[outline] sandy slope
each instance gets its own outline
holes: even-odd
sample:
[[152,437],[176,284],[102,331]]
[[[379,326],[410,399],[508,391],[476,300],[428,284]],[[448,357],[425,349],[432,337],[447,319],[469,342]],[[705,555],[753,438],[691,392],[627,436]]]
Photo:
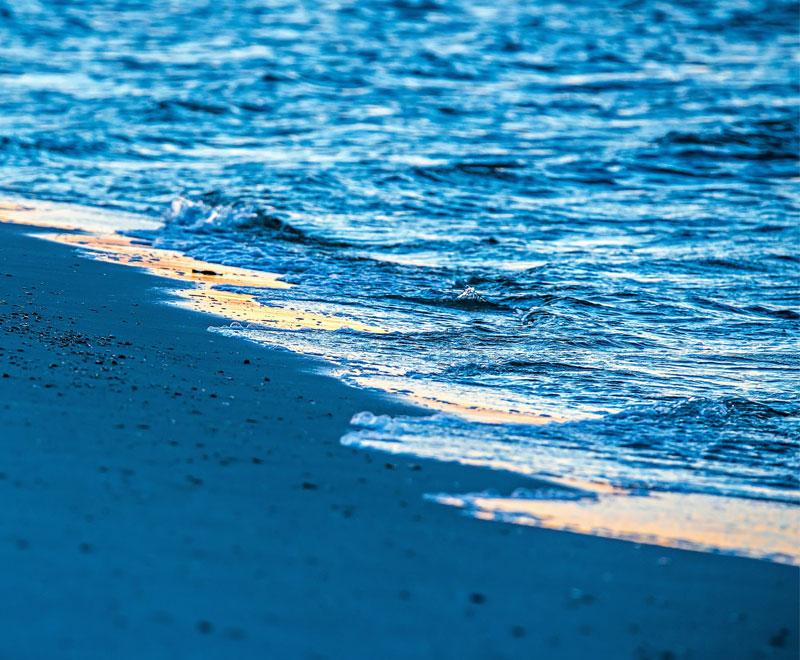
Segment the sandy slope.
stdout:
[[360,452],[338,445],[350,417],[356,411],[399,412],[399,405],[316,374],[311,361],[206,332],[213,318],[160,304],[173,284],[132,269],[79,258],[72,249],[25,237],[18,227],[0,226],[0,547],[3,612],[0,621],[1,658],[769,658],[798,656],[798,568],[479,521],[423,500],[423,493],[494,489],[505,492],[523,484],[519,476]]

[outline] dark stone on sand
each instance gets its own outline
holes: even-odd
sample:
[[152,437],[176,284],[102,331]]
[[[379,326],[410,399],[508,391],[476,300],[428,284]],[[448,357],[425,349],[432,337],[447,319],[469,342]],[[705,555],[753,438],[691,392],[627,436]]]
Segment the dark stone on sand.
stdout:
[[777,648],[781,648],[785,646],[789,636],[789,631],[786,627],[782,628],[771,637],[769,641],[770,646]]

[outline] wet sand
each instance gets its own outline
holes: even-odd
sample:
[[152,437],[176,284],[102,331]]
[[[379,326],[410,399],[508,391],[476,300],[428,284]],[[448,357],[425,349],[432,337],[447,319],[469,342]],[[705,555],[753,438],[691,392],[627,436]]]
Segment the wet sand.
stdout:
[[414,412],[375,393],[354,389],[319,373],[321,365],[307,359],[206,331],[220,319],[162,304],[181,285],[123,266],[83,259],[72,248],[26,237],[33,229],[0,225],[0,489],[5,507],[0,526],[0,555],[4,601],[0,658],[796,658],[798,651],[798,567],[645,545],[477,520],[423,498],[426,493],[479,491],[490,488],[504,494],[531,482],[512,474],[353,450],[338,443],[352,415],[363,410],[391,414]]

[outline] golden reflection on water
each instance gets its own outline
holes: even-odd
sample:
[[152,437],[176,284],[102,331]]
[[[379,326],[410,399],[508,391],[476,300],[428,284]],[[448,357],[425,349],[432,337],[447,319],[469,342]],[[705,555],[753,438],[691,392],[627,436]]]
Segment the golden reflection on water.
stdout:
[[432,497],[435,501],[464,509],[479,519],[495,520],[668,547],[728,553],[800,565],[800,526],[796,507],[772,502],[701,494],[657,493],[641,496],[623,491],[582,499],[540,499],[520,497],[494,497],[479,495],[438,495]]

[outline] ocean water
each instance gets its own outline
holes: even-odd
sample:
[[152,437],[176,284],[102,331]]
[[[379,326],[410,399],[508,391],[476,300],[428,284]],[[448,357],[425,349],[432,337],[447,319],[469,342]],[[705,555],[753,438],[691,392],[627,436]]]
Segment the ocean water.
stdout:
[[390,419],[358,414],[344,443],[507,468],[532,475],[647,493],[709,494],[794,508],[800,501],[800,287],[798,7],[795,2],[736,0],[709,3],[613,0],[607,3],[446,0],[113,2],[0,0],[0,194],[130,211],[160,221],[156,228],[128,233],[205,261],[278,273],[294,287],[250,292],[266,304],[351,319],[383,331],[278,330],[266,324],[221,323],[214,330],[323,357],[348,382],[398,393],[433,409],[429,416]]

